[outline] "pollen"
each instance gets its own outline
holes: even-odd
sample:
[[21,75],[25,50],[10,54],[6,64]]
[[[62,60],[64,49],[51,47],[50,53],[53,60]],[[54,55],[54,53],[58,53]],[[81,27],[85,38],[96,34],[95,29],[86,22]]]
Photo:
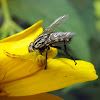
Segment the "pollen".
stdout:
[[41,67],[45,66],[46,62],[46,60],[44,56],[40,55],[39,54],[36,58],[36,62],[39,67]]

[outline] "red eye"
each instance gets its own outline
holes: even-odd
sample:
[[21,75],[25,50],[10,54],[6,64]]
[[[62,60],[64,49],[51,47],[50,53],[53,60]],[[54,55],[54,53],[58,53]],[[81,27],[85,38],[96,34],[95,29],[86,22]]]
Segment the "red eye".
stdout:
[[28,50],[30,52],[34,52],[32,51],[34,48],[34,42],[31,42],[29,45]]
[[30,53],[29,47],[28,50]]

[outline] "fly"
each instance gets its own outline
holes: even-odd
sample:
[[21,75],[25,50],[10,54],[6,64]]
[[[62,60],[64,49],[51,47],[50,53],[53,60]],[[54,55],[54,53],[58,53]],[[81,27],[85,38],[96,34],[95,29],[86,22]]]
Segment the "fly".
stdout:
[[[63,16],[62,16],[57,19],[49,26],[44,30],[42,34],[37,37],[34,41],[35,42],[31,42],[29,46],[29,52],[33,52],[33,50],[38,49],[41,54],[46,50],[46,64],[45,69],[47,69],[47,55],[48,51],[50,48],[50,46],[55,48],[63,50],[67,56],[74,60],[76,66],[76,64],[77,64],[75,60],[72,56],[68,54],[66,46],[66,43],[70,42],[70,41],[73,37],[74,35],[75,37],[75,33],[73,32],[52,32],[52,31],[65,21],[68,17],[68,14],[67,14]],[[57,46],[53,46],[52,44],[60,43],[63,42],[64,44],[64,48]]]

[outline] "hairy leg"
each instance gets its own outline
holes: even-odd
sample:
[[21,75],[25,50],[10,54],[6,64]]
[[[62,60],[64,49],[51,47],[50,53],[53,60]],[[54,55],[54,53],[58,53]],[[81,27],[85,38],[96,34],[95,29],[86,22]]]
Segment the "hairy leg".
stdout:
[[74,60],[76,66],[76,64],[77,64],[75,60],[67,51],[66,45],[64,40],[64,48],[57,46],[52,46],[52,43],[50,46],[55,48],[63,50],[66,55],[73,60]]
[[47,54],[49,49],[50,49],[48,45],[46,48],[46,60],[45,71],[47,68]]

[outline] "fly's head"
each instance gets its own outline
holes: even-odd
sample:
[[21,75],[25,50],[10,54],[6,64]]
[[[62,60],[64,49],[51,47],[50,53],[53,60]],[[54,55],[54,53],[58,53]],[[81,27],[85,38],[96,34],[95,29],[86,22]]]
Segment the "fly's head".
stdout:
[[34,48],[34,42],[31,42],[28,48],[28,50],[29,52],[33,52]]

